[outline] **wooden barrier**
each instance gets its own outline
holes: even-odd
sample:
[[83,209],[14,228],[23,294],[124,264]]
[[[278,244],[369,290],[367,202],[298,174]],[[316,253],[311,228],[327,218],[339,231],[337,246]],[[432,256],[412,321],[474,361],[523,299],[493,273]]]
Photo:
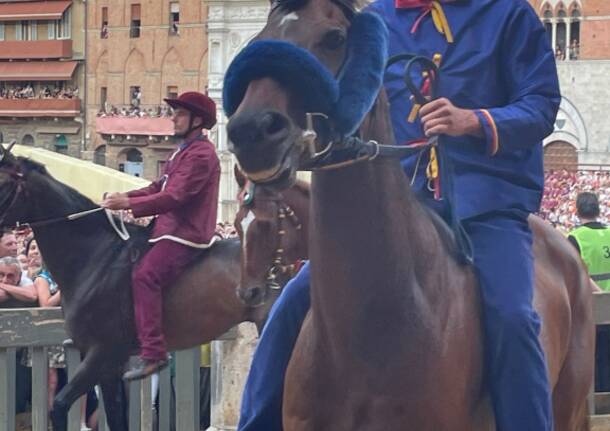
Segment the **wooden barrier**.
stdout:
[[[33,381],[32,412],[32,431],[47,431],[47,364],[46,347],[54,345],[60,345],[67,337],[63,327],[63,317],[59,308],[29,308],[25,309],[0,309],[0,430],[15,431],[15,355],[18,348],[33,347],[32,377]],[[251,324],[243,324],[212,343],[212,423],[210,431],[230,431],[236,429],[243,386],[257,340],[255,330]],[[176,353],[176,429],[180,431],[198,430],[199,418],[199,375],[200,349],[196,348]],[[154,417],[151,378],[129,384],[129,430],[153,431]],[[590,399],[592,431],[610,431],[610,393],[594,393],[592,389]],[[170,372],[167,368],[159,376],[159,398],[158,431],[170,431],[170,395],[171,391]],[[594,293],[593,312],[596,325],[610,325],[610,293]],[[73,348],[66,348],[68,374],[70,379],[80,360],[79,353]],[[69,412],[69,431],[80,431],[80,409],[75,404]],[[100,399],[99,430],[106,431],[103,404]]]
[[[66,338],[62,313],[60,308],[26,308],[22,309],[0,309],[0,431],[15,431],[15,364],[17,348],[32,347],[32,431],[47,431],[48,423],[47,388],[47,347],[61,344]],[[184,431],[199,430],[199,381],[200,348],[176,352],[175,394],[176,430]],[[142,381],[129,383],[129,430],[153,431],[154,416],[151,377]],[[159,374],[159,404],[158,431],[170,431],[170,396],[171,392],[170,371],[168,367]],[[80,361],[80,354],[74,347],[66,347],[66,356],[68,379],[72,377]],[[76,402],[69,411],[69,431],[81,431],[80,405]],[[103,403],[100,399],[98,422],[100,431],[108,431],[103,410]]]

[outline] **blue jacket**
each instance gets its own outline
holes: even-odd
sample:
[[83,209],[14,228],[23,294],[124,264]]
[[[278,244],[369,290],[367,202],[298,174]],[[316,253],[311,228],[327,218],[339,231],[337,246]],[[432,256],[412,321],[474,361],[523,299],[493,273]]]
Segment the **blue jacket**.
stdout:
[[[437,31],[429,14],[424,18],[413,35],[411,29],[422,8],[396,9],[393,0],[378,0],[368,8],[382,16],[389,29],[389,55],[411,52],[432,58],[437,53],[441,53],[440,79],[436,97],[447,97],[455,106],[476,110],[486,135],[484,139],[469,136],[457,137],[441,136],[440,141],[453,165],[456,214],[463,219],[501,209],[515,208],[531,212],[538,211],[543,190],[543,157],[542,140],[552,132],[560,100],[560,93],[554,57],[545,31],[537,15],[525,0],[458,0],[441,4],[454,37],[454,43],[448,43],[446,37]],[[385,76],[385,87],[390,99],[392,119],[396,139],[398,144],[424,138],[419,120],[412,124],[405,121],[413,107],[407,93],[401,92],[404,86],[401,76],[405,64],[392,66]],[[414,188],[425,191],[425,174],[426,160],[421,160]],[[405,170],[411,178],[416,162],[412,157],[402,161]]]

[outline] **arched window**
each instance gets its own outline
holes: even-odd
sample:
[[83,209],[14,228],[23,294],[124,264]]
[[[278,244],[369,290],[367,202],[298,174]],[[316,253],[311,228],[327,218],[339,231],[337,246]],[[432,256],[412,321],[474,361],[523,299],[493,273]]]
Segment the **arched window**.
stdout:
[[543,16],[544,20],[548,20],[550,21],[553,17],[553,13],[550,7],[550,6],[547,5],[545,11],[544,9]]
[[547,3],[543,8],[542,19],[547,35],[549,43],[550,44],[552,45],[552,36],[553,22],[552,24],[553,13],[550,5]]
[[126,154],[126,160],[129,162],[139,162],[141,163],[143,161],[142,154],[139,150],[135,149],[130,149]]
[[144,166],[142,153],[138,149],[134,148],[130,148],[120,154],[119,161],[121,158],[125,162],[119,162],[119,170],[134,176],[143,177]]
[[557,13],[556,36],[555,48],[556,52],[556,60],[566,60],[566,53],[568,45],[567,38],[567,15],[565,9],[561,8]]
[[27,134],[23,136],[22,140],[22,144],[28,146],[33,146],[35,145],[35,141],[33,136],[29,134]]
[[95,149],[94,154],[94,163],[100,165],[105,166],[106,164],[106,145],[100,145]]
[[580,54],[580,21],[582,17],[580,10],[576,5],[571,12],[569,26],[570,26],[569,57],[571,60],[575,60],[579,58]]

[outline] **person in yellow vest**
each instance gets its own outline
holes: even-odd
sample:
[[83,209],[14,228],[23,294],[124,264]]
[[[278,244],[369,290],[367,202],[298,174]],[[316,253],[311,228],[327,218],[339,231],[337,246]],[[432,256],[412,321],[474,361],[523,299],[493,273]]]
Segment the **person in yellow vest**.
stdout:
[[596,194],[589,192],[583,192],[578,195],[576,200],[577,214],[581,222],[580,226],[569,233],[568,240],[576,247],[588,269],[590,276],[603,291],[610,291],[610,227],[598,221],[600,210],[598,199]]
[[[569,234],[568,239],[577,249],[587,267],[591,277],[603,291],[610,291],[610,227],[598,221],[600,210],[597,194],[589,192],[582,192],[577,197],[576,203],[577,213],[581,224]],[[596,335],[596,354],[595,391],[600,392],[610,392],[610,326],[597,326]]]

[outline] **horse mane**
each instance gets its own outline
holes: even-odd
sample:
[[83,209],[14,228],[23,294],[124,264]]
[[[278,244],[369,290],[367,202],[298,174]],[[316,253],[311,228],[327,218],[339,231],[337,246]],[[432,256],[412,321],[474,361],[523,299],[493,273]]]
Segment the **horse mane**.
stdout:
[[[38,162],[28,158],[19,156],[17,159],[19,165],[26,173],[35,172],[43,176],[48,180],[50,185],[60,191],[67,199],[70,205],[74,205],[74,207],[83,210],[92,209],[98,207],[98,205],[72,187],[54,178],[48,171],[44,164]],[[146,228],[142,226],[126,221],[125,224],[137,231],[139,230],[144,232]],[[119,221],[117,217],[114,218],[118,221]]]
[[72,203],[76,206],[88,208],[96,207],[96,205],[92,200],[83,195],[75,189],[59,181],[50,174],[44,164],[40,163],[28,158],[19,156],[17,159],[20,167],[23,168],[26,173],[32,172],[36,172],[40,174],[51,181],[51,184],[59,187],[64,195],[69,199],[70,203]]
[[[297,11],[305,7],[310,0],[274,0],[272,6],[273,7],[279,7],[289,12]],[[346,7],[353,11],[357,12],[362,10],[371,3],[371,0],[331,0],[331,2],[335,3],[343,7]]]

